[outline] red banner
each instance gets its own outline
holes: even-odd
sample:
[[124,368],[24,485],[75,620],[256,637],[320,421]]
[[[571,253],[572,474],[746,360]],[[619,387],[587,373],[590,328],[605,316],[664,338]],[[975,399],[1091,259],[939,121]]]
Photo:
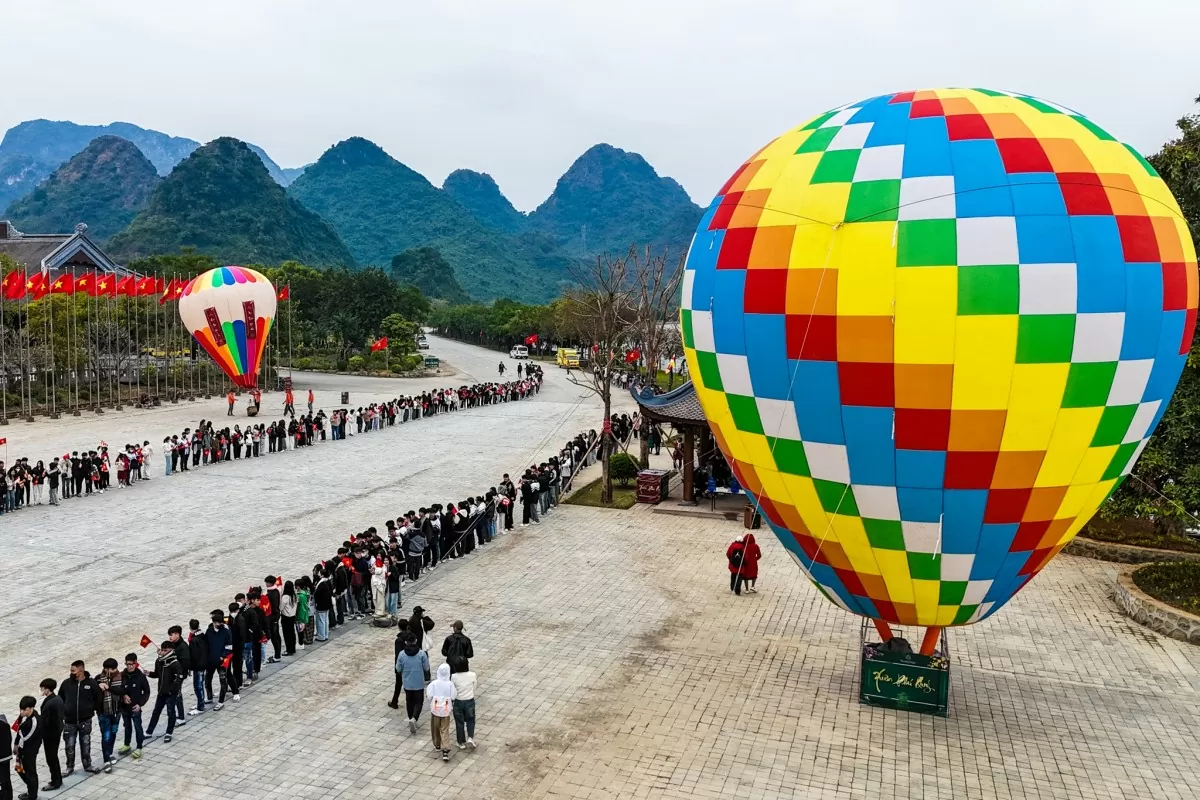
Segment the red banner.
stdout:
[[372,352],[376,352],[384,350],[388,347],[388,337],[383,337],[372,344],[370,348]]

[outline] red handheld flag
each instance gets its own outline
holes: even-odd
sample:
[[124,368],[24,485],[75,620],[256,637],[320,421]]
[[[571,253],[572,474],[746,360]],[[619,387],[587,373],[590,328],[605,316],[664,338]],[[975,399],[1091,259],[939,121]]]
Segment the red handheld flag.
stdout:
[[21,719],[17,718],[12,724],[11,728],[15,732],[19,731],[21,723]]
[[222,659],[221,664],[223,668],[228,669],[232,661],[233,655],[232,653],[228,654]]
[[153,640],[147,635],[143,634],[140,641],[140,647],[145,648],[151,645]]
[[381,338],[375,342],[371,346],[371,352],[377,352],[386,349],[388,346],[388,339],[386,336]]

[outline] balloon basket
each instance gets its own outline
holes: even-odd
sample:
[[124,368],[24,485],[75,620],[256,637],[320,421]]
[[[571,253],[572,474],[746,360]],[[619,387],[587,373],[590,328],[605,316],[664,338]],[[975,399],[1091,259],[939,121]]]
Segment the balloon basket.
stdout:
[[950,655],[946,630],[941,630],[937,645],[931,656],[913,651],[902,631],[897,630],[889,641],[883,642],[871,620],[864,618],[861,625],[860,638],[860,704],[946,717],[948,713],[948,703],[950,679]]

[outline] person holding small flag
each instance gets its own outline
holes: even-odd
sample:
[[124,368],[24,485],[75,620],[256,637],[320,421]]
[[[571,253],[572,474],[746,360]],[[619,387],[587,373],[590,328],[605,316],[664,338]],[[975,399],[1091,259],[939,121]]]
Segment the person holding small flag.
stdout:
[[122,674],[122,690],[121,711],[124,733],[124,744],[117,749],[118,754],[129,754],[134,734],[136,733],[136,747],[132,752],[132,758],[141,759],[145,736],[143,731],[142,716],[143,709],[150,697],[150,686],[146,675],[141,671],[136,654],[131,652],[126,655],[124,660],[125,668]]
[[153,737],[153,731],[164,708],[167,712],[167,729],[162,741],[166,743],[171,742],[176,724],[176,696],[179,692],[182,684],[183,671],[175,653],[173,643],[167,639],[160,643],[154,669],[148,675],[158,680],[158,688],[154,706],[146,733],[148,737]]
[[[205,631],[204,638],[207,651],[205,661],[205,686],[208,697],[211,701],[213,694],[212,679],[214,674],[218,675],[220,688],[214,710],[219,710],[223,707],[229,685],[228,676],[228,669],[234,657],[233,637],[230,628],[226,625],[223,613],[217,608],[210,612],[210,624]],[[237,689],[235,685],[234,690],[234,698],[238,700]]]

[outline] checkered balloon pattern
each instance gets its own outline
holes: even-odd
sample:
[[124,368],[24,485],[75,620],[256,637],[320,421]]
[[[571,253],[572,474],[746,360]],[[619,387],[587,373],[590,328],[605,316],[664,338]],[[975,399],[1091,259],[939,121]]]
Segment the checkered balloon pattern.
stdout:
[[887,95],[829,111],[773,140],[738,169],[706,210],[687,258],[681,314],[685,349],[698,395],[719,445],[770,526],[806,574],[831,601],[854,613],[892,623],[943,626],[976,623],[998,610],[1068,543],[1130,471],[1167,407],[1187,357],[1196,320],[1198,265],[1189,231],[1168,189],[1146,159],[1074,111],[1026,96],[978,89],[945,89]]

